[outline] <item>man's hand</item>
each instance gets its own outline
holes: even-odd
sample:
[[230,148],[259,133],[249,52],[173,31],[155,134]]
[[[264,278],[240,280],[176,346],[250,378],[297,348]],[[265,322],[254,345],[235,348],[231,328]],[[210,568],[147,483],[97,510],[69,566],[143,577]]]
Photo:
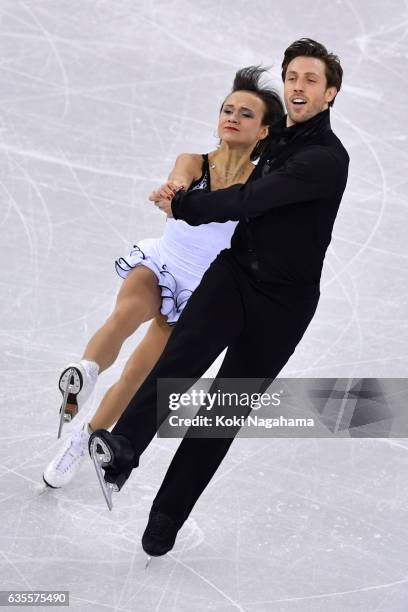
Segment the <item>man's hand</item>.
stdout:
[[176,193],[180,190],[184,190],[184,186],[178,186],[173,183],[169,181],[164,184],[158,189],[153,191],[152,192],[149,197],[149,200],[154,202],[155,205],[166,214],[169,218],[173,218],[171,207],[171,201]]

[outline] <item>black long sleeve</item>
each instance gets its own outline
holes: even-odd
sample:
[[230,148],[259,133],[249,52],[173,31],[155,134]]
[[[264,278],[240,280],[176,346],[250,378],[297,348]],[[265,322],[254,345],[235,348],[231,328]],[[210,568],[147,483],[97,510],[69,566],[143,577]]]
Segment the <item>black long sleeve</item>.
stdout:
[[335,156],[326,146],[309,146],[297,152],[287,160],[285,164],[263,177],[243,185],[235,185],[229,188],[207,193],[200,191],[193,191],[186,193],[178,192],[172,203],[173,216],[177,219],[182,219],[190,225],[198,225],[214,222],[224,222],[230,220],[241,220],[245,218],[257,217],[275,208],[298,203],[320,200],[331,196],[336,187],[336,177],[338,172],[342,176],[341,166]]
[[331,130],[330,119],[330,110],[326,109],[307,121],[286,128],[286,118],[272,139],[247,184],[207,193],[198,190],[185,193],[178,192],[172,202],[173,216],[192,225],[200,225],[214,222],[239,221],[232,237],[230,249],[224,249],[220,255],[224,260],[240,267],[257,287],[265,292],[275,295],[277,285],[292,286],[293,290],[302,292],[306,286],[311,286],[313,292],[318,290],[325,253],[330,242],[334,223],[347,181],[349,161],[349,155],[339,139]]

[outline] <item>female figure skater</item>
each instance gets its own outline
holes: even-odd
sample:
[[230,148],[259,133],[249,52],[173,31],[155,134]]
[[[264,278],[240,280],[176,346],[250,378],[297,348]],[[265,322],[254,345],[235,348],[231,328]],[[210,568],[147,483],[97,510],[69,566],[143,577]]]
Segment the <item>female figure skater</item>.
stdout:
[[[237,222],[215,223],[194,227],[184,222],[168,218],[162,238],[142,240],[131,252],[129,256],[116,261],[116,271],[125,280],[118,294],[114,311],[87,344],[81,361],[69,364],[63,371],[59,380],[59,388],[63,396],[61,409],[60,432],[63,420],[72,420],[94,390],[98,375],[113,364],[123,343],[144,322],[152,320],[146,335],[130,357],[119,380],[107,392],[92,419],[67,439],[66,443],[44,470],[43,479],[47,485],[57,488],[67,484],[74,476],[86,455],[89,436],[96,429],[107,429],[115,423],[158,360],[187,300],[199,283],[204,273],[219,252],[228,247]],[[236,74],[231,93],[222,104],[218,124],[220,147],[206,155],[183,154],[178,157],[167,183],[150,195],[152,201],[173,195],[169,182],[184,190],[202,189],[208,191],[224,188],[248,181],[255,167],[253,163],[262,153],[269,130],[285,113],[279,96],[274,90],[260,85],[260,78],[265,69],[253,66],[239,70]]]

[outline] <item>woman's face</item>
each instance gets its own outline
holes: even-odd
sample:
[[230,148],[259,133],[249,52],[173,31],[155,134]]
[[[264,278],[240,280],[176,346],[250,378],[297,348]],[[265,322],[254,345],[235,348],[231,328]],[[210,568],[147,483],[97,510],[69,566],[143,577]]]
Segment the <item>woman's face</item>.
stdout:
[[268,127],[262,124],[265,111],[265,104],[259,97],[252,93],[247,91],[236,91],[228,96],[224,102],[220,113],[218,127],[218,134],[220,139],[231,144],[248,145],[255,145],[257,141],[266,137],[268,133]]

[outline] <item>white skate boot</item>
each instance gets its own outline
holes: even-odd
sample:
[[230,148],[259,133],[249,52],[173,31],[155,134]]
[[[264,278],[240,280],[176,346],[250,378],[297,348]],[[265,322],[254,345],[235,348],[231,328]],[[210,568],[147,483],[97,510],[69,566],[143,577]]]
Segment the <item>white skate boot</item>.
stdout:
[[88,431],[88,425],[85,423],[82,428],[70,436],[62,448],[48,465],[43,474],[44,483],[52,488],[59,488],[67,484],[72,480],[82,464],[88,453],[88,443],[90,435]]
[[90,361],[82,360],[80,362],[69,364],[63,371],[59,380],[59,388],[63,396],[62,404],[60,410],[60,415],[58,433],[58,439],[60,438],[63,425],[73,419],[92,393],[96,384],[99,368],[98,364]]

